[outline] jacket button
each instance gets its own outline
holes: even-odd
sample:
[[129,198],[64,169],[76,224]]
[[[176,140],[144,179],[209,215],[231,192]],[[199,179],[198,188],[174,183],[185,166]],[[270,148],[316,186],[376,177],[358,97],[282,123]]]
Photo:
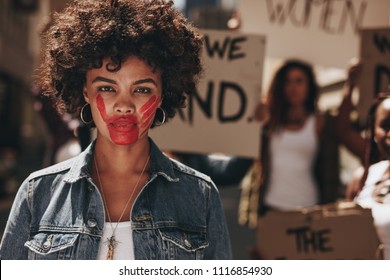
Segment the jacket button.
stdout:
[[88,188],[89,191],[92,192],[95,190],[93,186],[91,185],[89,185]]
[[51,243],[49,241],[45,241],[43,244],[43,248],[46,250],[50,248],[51,247]]
[[47,239],[43,244],[42,247],[43,245],[43,249],[47,250],[51,248],[52,241],[53,235],[49,235]]
[[187,238],[186,240],[185,238],[184,243],[187,247],[191,248],[191,244]]
[[91,227],[92,228],[96,226],[97,225],[97,221],[96,220],[91,218],[91,220],[90,218],[87,222],[88,227]]

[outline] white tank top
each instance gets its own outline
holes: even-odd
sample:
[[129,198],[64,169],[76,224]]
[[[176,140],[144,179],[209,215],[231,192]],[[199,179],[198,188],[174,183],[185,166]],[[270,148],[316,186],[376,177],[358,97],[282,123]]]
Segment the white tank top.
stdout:
[[[115,247],[113,259],[116,260],[135,260],[134,253],[134,247],[132,233],[131,224],[130,220],[126,222],[120,222],[117,227],[115,231],[115,238],[117,241],[116,247]],[[118,223],[110,223],[106,222],[104,226],[103,233],[102,241],[100,244],[100,248],[98,258],[100,260],[106,260],[108,251],[108,239],[112,236],[112,232],[115,227]]]
[[267,206],[282,210],[290,210],[301,207],[309,207],[318,203],[318,189],[313,174],[313,167],[318,146],[318,141],[316,133],[316,119],[314,115],[307,119],[302,129],[295,131],[283,130],[272,135],[270,139],[270,153],[271,157],[270,161],[271,167],[270,172],[269,184],[265,198],[265,203]]

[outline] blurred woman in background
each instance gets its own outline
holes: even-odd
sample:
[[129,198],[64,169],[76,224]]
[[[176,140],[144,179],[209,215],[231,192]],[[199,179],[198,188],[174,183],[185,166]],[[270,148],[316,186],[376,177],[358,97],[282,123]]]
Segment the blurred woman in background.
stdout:
[[[341,142],[362,160],[364,153],[364,141],[357,131],[352,130],[349,121],[349,115],[340,112],[338,119],[331,115],[319,112],[317,106],[319,90],[312,66],[305,62],[297,60],[289,60],[277,71],[273,79],[265,101],[257,106],[255,118],[264,124],[262,131],[261,154],[260,159],[254,164],[244,180],[242,186],[242,194],[239,212],[239,222],[253,228],[257,226],[259,214],[264,214],[268,209],[281,210],[291,210],[303,207],[309,207],[319,204],[333,202],[340,197],[339,161],[338,148]],[[356,65],[348,69],[348,80],[345,88],[344,101],[339,110],[347,110],[351,103],[351,97],[359,72]],[[340,136],[343,129],[345,134]]]

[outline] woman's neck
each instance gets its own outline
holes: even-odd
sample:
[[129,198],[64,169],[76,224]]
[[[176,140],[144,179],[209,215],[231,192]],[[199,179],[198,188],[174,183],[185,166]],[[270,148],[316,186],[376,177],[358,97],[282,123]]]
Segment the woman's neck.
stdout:
[[304,106],[291,106],[287,112],[286,123],[288,124],[290,123],[303,124],[306,120],[308,116],[308,114]]
[[119,174],[130,174],[133,172],[141,172],[143,168],[144,164],[149,156],[150,152],[150,144],[147,137],[139,140],[133,145],[122,146],[111,143],[108,143],[98,137],[96,142],[94,155],[99,166],[99,171],[102,173]]

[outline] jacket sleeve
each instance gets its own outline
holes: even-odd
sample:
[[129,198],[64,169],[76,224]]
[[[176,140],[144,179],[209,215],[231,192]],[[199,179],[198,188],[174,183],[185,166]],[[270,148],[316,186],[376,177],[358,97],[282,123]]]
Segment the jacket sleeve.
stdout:
[[6,226],[2,239],[0,246],[0,259],[5,260],[28,259],[28,249],[24,246],[25,242],[29,239],[30,231],[31,212],[28,200],[29,189],[28,188],[28,182],[29,181],[25,180],[19,189],[17,193],[13,204],[10,213]]
[[228,229],[224,212],[218,191],[213,182],[211,187],[210,192],[207,222],[207,238],[209,242],[209,246],[205,250],[204,259],[213,259],[228,260],[232,259],[232,255],[230,239]]

